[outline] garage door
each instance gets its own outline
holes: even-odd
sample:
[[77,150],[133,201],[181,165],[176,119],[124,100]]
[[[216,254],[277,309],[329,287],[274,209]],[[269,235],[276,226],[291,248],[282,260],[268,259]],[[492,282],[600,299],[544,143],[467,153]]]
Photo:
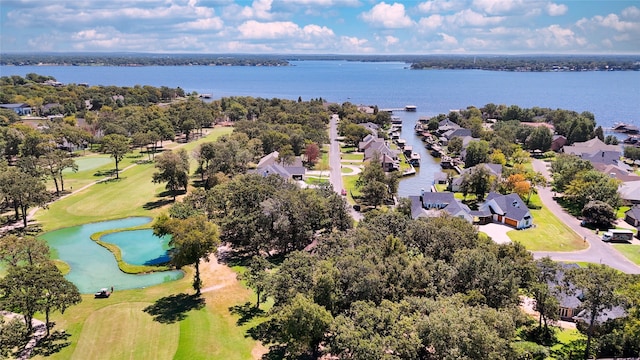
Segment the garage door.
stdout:
[[509,218],[505,218],[505,223],[508,225],[515,227],[517,227],[517,221]]

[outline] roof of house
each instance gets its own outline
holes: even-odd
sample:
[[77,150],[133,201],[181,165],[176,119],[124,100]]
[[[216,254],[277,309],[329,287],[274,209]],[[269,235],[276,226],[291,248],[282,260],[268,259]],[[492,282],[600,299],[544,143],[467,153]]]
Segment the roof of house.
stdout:
[[592,139],[585,142],[577,142],[572,145],[563,147],[563,151],[566,153],[581,156],[584,154],[591,154],[595,153],[599,151],[616,151],[619,155],[621,152],[619,145],[608,145],[596,137]]
[[637,204],[635,205],[625,212],[625,216],[627,216],[631,218],[636,220],[640,220],[640,205]]
[[477,167],[483,167],[487,169],[493,177],[494,176],[495,176],[499,178],[502,176],[502,165],[498,164],[481,163],[470,168],[464,169],[460,176],[456,177],[453,181],[452,184],[458,186],[460,186],[462,183],[464,174],[469,172],[473,169]]
[[448,174],[444,172],[436,172],[434,175],[434,180],[436,181],[441,180],[445,180],[445,182],[448,178]]
[[286,165],[279,163],[279,153],[275,151],[260,159],[260,160],[256,168],[248,171],[250,173],[256,173],[265,176],[269,174],[277,174],[288,179],[296,175],[302,176],[306,173],[306,169],[302,164],[300,157],[295,157],[292,164],[288,164]]
[[[425,192],[422,196],[422,201],[420,201],[420,197],[416,197],[418,204],[414,204],[412,198],[412,217],[427,216],[438,216],[443,211],[451,215],[455,215],[461,212],[461,211],[469,215],[471,211],[468,206],[464,204],[459,200],[455,198],[453,193],[449,192]],[[425,209],[424,204],[434,204],[445,205],[436,209]]]
[[640,202],[640,181],[628,181],[623,183],[620,187],[618,191],[622,199],[633,202]]
[[448,127],[457,128],[461,128],[459,125],[453,122],[448,119],[446,119],[439,122],[439,128],[442,127]]
[[627,170],[628,166],[622,162],[618,162],[618,164],[593,163],[594,169],[613,177],[624,182],[629,181],[636,181],[640,180],[640,176],[637,175],[628,171]]
[[[519,221],[523,219],[527,214],[530,214],[527,206],[522,200],[519,195],[514,193],[505,195],[499,194],[494,192],[490,192],[486,198],[487,205],[492,199],[494,201],[503,213],[499,215],[501,215]],[[494,211],[498,210],[496,209],[490,208]]]
[[582,153],[580,156],[584,159],[589,161],[593,164],[597,163],[610,164],[616,164],[620,158],[621,154],[620,150],[613,151],[611,150],[598,150],[593,153]]
[[391,149],[388,146],[384,141],[380,142],[374,142],[364,150],[364,160],[369,159],[373,157],[376,152],[382,156],[387,155],[392,158],[395,158],[399,152]]
[[451,129],[443,133],[442,136],[446,138],[446,139],[450,139],[457,136],[458,137],[471,136],[472,134],[470,129],[460,128],[454,128],[456,129]]
[[23,108],[27,108],[31,107],[27,104],[25,103],[11,103],[7,104],[0,104],[0,107],[3,108],[10,109]]

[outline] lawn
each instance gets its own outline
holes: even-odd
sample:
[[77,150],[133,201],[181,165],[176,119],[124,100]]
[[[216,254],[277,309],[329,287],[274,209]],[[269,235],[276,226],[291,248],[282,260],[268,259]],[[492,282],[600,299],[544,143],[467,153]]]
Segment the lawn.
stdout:
[[343,153],[341,156],[342,161],[343,160],[350,161],[363,161],[363,154],[361,153]]
[[357,196],[355,197],[360,196],[360,192],[356,187],[356,181],[358,180],[359,176],[353,175],[349,176],[344,176],[342,177],[343,181],[343,185],[347,192],[347,199],[350,204],[356,203],[353,199],[352,195]]
[[640,265],[640,245],[628,244],[613,244],[612,246],[622,254],[628,259],[638,265]]
[[[204,303],[195,302],[188,294],[194,293],[190,286],[192,272],[189,268],[184,279],[143,289],[116,291],[109,299],[94,299],[92,295],[83,295],[83,302],[68,309],[64,314],[54,313],[52,319],[56,324],[55,330],[65,329],[69,336],[70,345],[46,358],[58,359],[253,359],[252,351],[262,346],[245,336],[245,332],[255,321],[242,326],[236,324],[238,316],[230,313],[228,308],[252,300],[252,294],[238,282],[225,286],[222,290],[203,293]],[[158,312],[152,314],[143,310],[152,305]],[[208,279],[204,286],[210,286],[216,280]],[[235,274],[232,270],[225,267],[224,272]],[[45,358],[37,355],[36,359]]]
[[632,207],[628,206],[621,206],[617,209],[616,214],[616,218],[620,219],[624,219],[625,217],[625,212],[629,210]]
[[534,209],[530,210],[534,220],[535,227],[523,230],[511,230],[507,234],[512,241],[517,241],[521,243],[530,251],[574,251],[587,248],[587,245],[582,238],[562,222],[544,206],[540,209]]

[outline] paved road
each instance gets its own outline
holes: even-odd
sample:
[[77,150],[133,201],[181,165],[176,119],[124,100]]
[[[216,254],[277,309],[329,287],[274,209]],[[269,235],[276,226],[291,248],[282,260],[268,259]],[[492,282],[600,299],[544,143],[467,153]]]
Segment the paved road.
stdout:
[[[330,121],[330,129],[329,134],[330,142],[329,155],[330,177],[330,182],[337,193],[340,194],[342,189],[344,188],[342,179],[341,166],[341,158],[340,145],[337,140],[338,134],[337,129],[337,125],[339,118],[337,114],[332,114]],[[359,221],[363,219],[363,215],[359,212],[355,211],[352,207],[349,207],[351,216],[356,220]]]
[[[539,258],[547,256],[557,261],[582,261],[596,263],[602,263],[627,273],[640,274],[640,267],[627,259],[608,243],[603,242],[600,237],[592,232],[588,229],[580,226],[580,221],[565,211],[553,198],[553,194],[550,187],[538,188],[538,193],[543,204],[563,222],[568,226],[576,233],[587,240],[590,245],[588,249],[574,252],[533,252],[535,258]],[[533,166],[534,170],[540,172],[550,181],[551,179],[549,171],[545,162],[537,159],[533,159]]]

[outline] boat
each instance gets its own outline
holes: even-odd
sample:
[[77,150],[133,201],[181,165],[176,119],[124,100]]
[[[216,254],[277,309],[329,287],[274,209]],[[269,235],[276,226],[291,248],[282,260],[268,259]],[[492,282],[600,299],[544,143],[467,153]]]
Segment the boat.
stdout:
[[405,107],[405,111],[409,112],[413,112],[417,111],[417,106],[413,105],[406,105]]
[[631,124],[619,122],[620,123],[615,123],[613,129],[612,127],[612,131],[624,133],[629,134],[636,134],[640,132],[640,129],[636,126]]

